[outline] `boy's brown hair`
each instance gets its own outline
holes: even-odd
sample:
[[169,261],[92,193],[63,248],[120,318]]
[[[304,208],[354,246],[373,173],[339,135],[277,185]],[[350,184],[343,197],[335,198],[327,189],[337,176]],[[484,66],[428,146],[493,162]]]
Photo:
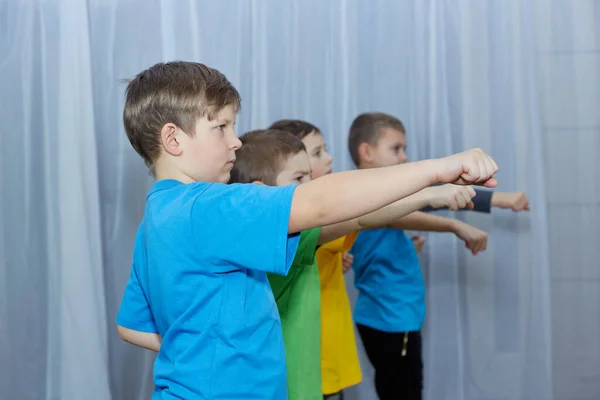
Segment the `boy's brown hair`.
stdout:
[[302,140],[312,132],[321,133],[320,129],[314,125],[305,121],[299,120],[291,120],[280,120],[273,123],[268,129],[275,129],[288,132],[292,134],[298,138]]
[[249,132],[240,137],[242,144],[241,148],[236,151],[236,161],[234,167],[231,172],[229,183],[250,183],[258,181],[270,186],[276,186],[276,179],[288,158],[306,150],[303,142],[292,134],[287,132],[273,129],[257,130]]
[[403,133],[407,133],[403,124],[398,118],[391,115],[383,113],[374,113],[364,113],[355,118],[351,126],[348,141],[348,147],[352,160],[357,167],[360,163],[359,148],[361,143],[367,143],[375,146],[379,138],[381,127],[389,127],[397,130]]
[[125,130],[131,144],[150,168],[155,162],[160,154],[161,146],[160,132],[165,123],[173,123],[190,135],[194,135],[196,120],[203,117],[212,119],[226,106],[233,105],[237,114],[241,106],[241,100],[238,92],[222,73],[201,63],[176,61],[178,62],[159,63],[140,73],[128,83],[123,116]]

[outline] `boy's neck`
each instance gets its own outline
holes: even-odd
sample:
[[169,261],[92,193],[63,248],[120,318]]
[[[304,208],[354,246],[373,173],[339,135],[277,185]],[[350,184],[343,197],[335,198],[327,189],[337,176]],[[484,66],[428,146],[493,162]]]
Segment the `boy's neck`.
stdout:
[[155,177],[156,181],[165,180],[175,180],[179,181],[183,183],[191,183],[195,182],[194,180],[173,166],[172,164],[158,161],[154,167]]

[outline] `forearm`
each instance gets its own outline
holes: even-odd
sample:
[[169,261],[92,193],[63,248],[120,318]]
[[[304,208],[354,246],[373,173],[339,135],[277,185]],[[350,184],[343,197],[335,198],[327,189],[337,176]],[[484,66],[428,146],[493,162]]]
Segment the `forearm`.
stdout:
[[332,241],[349,234],[353,232],[359,231],[361,227],[358,222],[358,217],[350,220],[338,223],[325,226],[322,228],[321,233],[319,237],[318,244],[321,245]]
[[511,209],[516,212],[525,211],[529,211],[529,201],[526,194],[523,192],[501,192],[495,191],[491,196],[490,203],[492,207],[504,209]]
[[362,228],[369,228],[386,226],[401,218],[417,211],[430,204],[424,189],[412,195],[397,201],[374,212],[358,218],[358,225]]
[[499,191],[493,192],[493,193],[490,201],[491,207],[500,208],[510,208],[511,204],[510,197],[513,193],[505,192],[497,192]]
[[455,232],[456,230],[457,221],[450,218],[432,215],[431,215],[418,211],[394,221],[390,226],[393,228],[408,230],[420,231],[443,232]]
[[292,202],[292,212],[290,218],[289,229],[290,233],[349,220],[373,212],[398,200],[413,194],[436,182],[437,172],[433,159],[390,167],[342,172],[325,176],[297,187]]
[[319,244],[326,243],[353,232],[363,229],[371,229],[385,227],[402,217],[419,210],[430,203],[431,194],[427,191],[430,189],[426,188],[425,189],[373,212],[363,216],[339,223],[330,225],[323,227],[319,240]]
[[150,333],[137,331],[118,325],[117,326],[118,333],[120,338],[130,343],[149,350],[157,352],[160,350],[162,339],[160,335],[156,333]]

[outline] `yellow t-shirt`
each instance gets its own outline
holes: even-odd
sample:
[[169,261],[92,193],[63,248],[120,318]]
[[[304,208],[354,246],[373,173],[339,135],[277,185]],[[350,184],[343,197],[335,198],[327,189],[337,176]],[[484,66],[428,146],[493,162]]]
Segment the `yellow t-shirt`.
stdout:
[[321,366],[323,395],[332,394],[359,383],[362,377],[358,355],[350,304],[345,285],[342,264],[342,254],[351,248],[358,234],[356,232],[321,246],[316,253],[321,285]]

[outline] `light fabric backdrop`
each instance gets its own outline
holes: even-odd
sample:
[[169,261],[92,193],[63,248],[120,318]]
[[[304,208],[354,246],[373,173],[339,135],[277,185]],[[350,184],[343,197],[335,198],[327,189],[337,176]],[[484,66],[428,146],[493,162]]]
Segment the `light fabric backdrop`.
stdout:
[[[428,317],[423,331],[427,400],[583,400],[600,398],[600,246],[600,175],[596,159],[600,150],[599,3],[593,0],[388,0],[189,1],[127,0],[0,0],[0,262],[0,399],[146,400],[152,389],[152,354],[119,341],[113,323],[129,273],[132,245],[151,179],[122,132],[123,80],[156,62],[179,59],[204,62],[223,71],[241,92],[244,106],[238,120],[239,132],[263,127],[280,118],[304,118],[323,129],[337,170],[351,169],[345,141],[351,120],[362,111],[385,111],[406,122],[410,159],[437,157],[480,145],[498,160],[500,190],[527,190],[533,208],[528,215],[495,210],[492,215],[460,215],[492,235],[488,252],[472,258],[452,235],[430,234],[422,262],[428,286]],[[365,381],[348,392],[349,399],[374,399],[369,362],[362,356]],[[352,275],[346,278],[353,300]]]

